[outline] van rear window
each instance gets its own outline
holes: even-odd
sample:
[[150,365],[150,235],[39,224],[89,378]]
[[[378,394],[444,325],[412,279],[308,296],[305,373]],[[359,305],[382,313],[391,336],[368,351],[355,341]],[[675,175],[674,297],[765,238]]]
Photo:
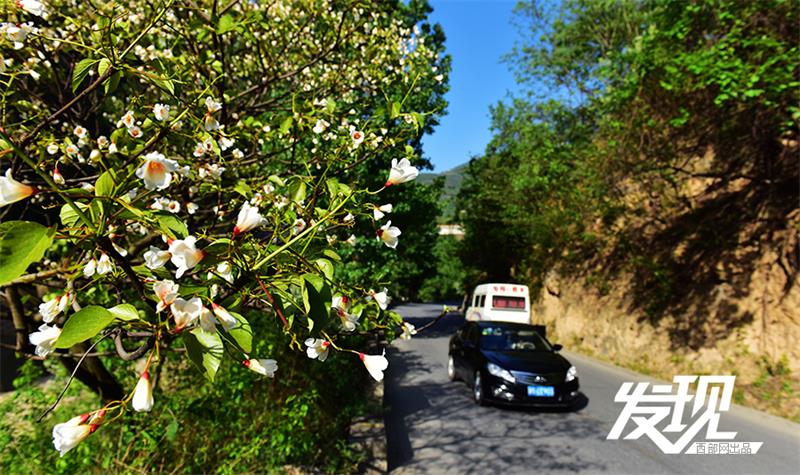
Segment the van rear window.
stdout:
[[492,301],[492,307],[495,309],[521,310],[525,310],[525,297],[499,296],[493,296]]

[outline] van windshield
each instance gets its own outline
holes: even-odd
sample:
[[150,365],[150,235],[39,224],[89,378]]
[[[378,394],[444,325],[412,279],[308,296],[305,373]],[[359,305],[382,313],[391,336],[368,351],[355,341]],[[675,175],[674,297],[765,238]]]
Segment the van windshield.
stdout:
[[525,297],[501,296],[492,296],[492,308],[502,310],[525,310]]
[[533,329],[521,328],[511,328],[496,326],[481,327],[481,334],[479,344],[480,348],[491,351],[551,351],[552,349],[548,343]]

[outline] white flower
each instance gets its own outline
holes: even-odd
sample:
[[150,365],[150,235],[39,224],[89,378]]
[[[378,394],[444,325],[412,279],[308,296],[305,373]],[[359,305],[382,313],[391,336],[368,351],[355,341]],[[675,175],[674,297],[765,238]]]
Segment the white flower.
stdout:
[[218,111],[222,108],[222,104],[213,99],[210,95],[205,100],[205,104],[209,113],[212,113]]
[[48,154],[53,155],[59,152],[59,147],[56,143],[52,143],[47,146],[46,151],[47,149]]
[[148,371],[144,371],[140,377],[135,388],[131,401],[133,409],[138,412],[149,412],[154,405],[154,401],[152,387]]
[[[198,142],[196,145],[193,152],[193,156],[197,158],[202,158],[205,154],[205,148],[203,144],[203,143]],[[201,178],[203,177],[202,174],[202,170],[204,169],[201,169]]]
[[189,300],[188,301],[182,298],[176,298],[170,307],[176,323],[176,330],[180,330],[187,326],[192,324],[200,318],[203,308],[202,301],[198,296]]
[[[234,279],[232,272],[232,267],[230,263],[226,261],[219,263],[216,267],[216,274],[221,278],[230,283],[233,283]],[[207,276],[208,279],[212,279],[215,273],[209,272]]]
[[130,136],[135,139],[140,138],[143,136],[143,132],[139,126],[134,126],[127,129]]
[[80,139],[85,138],[88,132],[87,129],[79,125],[74,128],[73,132],[75,136],[76,136]]
[[97,146],[102,149],[103,148],[107,147],[109,144],[108,138],[105,136],[100,135],[97,139]]
[[46,19],[48,15],[48,12],[44,6],[40,1],[36,0],[15,0],[18,7],[27,12],[40,17]]
[[268,359],[254,359],[252,358],[247,360],[243,361],[244,366],[251,370],[255,372],[269,377],[273,377],[278,368],[276,360]]
[[359,145],[363,142],[364,138],[364,133],[353,128],[350,132],[350,136],[352,140],[353,146],[357,147]]
[[357,326],[359,319],[359,315],[349,313],[340,314],[343,330],[347,332],[351,332],[355,330]]
[[250,205],[247,201],[242,206],[238,215],[237,222],[234,228],[233,233],[234,237],[240,234],[248,231],[262,224],[263,219],[259,212],[258,208]]
[[385,288],[380,292],[376,293],[371,290],[369,295],[377,302],[379,306],[382,310],[386,310],[390,301],[387,293],[387,289]]
[[102,275],[109,273],[113,270],[113,266],[107,254],[102,253],[100,257],[97,262],[96,269],[97,274]]
[[39,311],[42,316],[44,322],[49,323],[53,321],[55,317],[65,310],[67,306],[72,303],[72,297],[70,292],[65,292],[64,294],[53,299],[47,302],[45,302],[39,305]]
[[95,258],[91,258],[84,268],[83,271],[84,276],[88,278],[94,275],[96,271],[97,264],[97,260]]
[[379,207],[375,206],[373,210],[374,219],[377,221],[383,218],[386,213],[391,213],[393,208],[393,204],[386,204]]
[[0,207],[2,207],[21,200],[28,197],[36,192],[35,188],[21,183],[15,180],[12,175],[11,169],[10,168],[5,171],[5,176],[0,176]]
[[154,246],[150,246],[149,250],[144,253],[145,264],[149,269],[154,270],[162,267],[170,260],[172,256],[169,251],[165,251],[161,250]]
[[156,103],[153,107],[153,112],[156,119],[160,121],[164,121],[169,120],[170,116],[170,107],[171,106],[159,103]]
[[396,248],[398,243],[398,237],[401,233],[400,229],[394,226],[391,226],[391,221],[388,221],[385,225],[378,229],[376,233],[379,240],[383,241],[386,246],[392,248]]
[[417,168],[412,166],[407,158],[403,158],[398,163],[397,159],[393,159],[391,169],[386,183],[384,186],[388,187],[389,186],[402,183],[413,180],[418,176],[419,172]]
[[61,333],[61,329],[55,326],[51,326],[43,323],[38,329],[38,331],[30,334],[29,339],[30,343],[36,346],[35,350],[36,356],[45,357],[54,350],[54,345]]
[[295,235],[299,234],[304,231],[307,226],[307,224],[305,220],[301,218],[299,218],[294,221],[293,228],[293,234]]
[[128,252],[127,250],[117,244],[113,242],[112,241],[112,246],[119,255],[123,257],[127,256]]
[[216,304],[217,303],[212,303],[212,309],[219,322],[222,326],[225,331],[229,331],[238,325],[238,320],[232,315],[223,307]]
[[209,132],[213,131],[218,130],[220,126],[218,121],[209,112],[205,117],[204,122],[204,126],[205,130]]
[[86,424],[89,418],[89,414],[85,414],[80,416],[75,417],[64,423],[56,424],[52,430],[54,448],[59,451],[62,456],[77,445],[96,430],[100,426],[96,424]]
[[234,145],[235,141],[235,140],[228,137],[221,137],[218,142],[221,150],[224,151]]
[[330,125],[330,123],[329,123],[323,119],[319,119],[316,123],[312,130],[315,134],[320,134],[326,130]]
[[192,202],[188,202],[187,204],[186,202],[186,209],[188,213],[188,214],[192,215],[196,213],[199,208],[200,207],[196,204]]
[[319,361],[323,362],[328,358],[330,342],[322,339],[309,338],[305,340],[305,345],[308,347],[306,351],[308,357],[312,359],[319,359]]
[[355,246],[357,238],[356,237],[354,234],[351,234],[344,242],[348,244],[348,245]]
[[347,213],[343,219],[343,222],[348,223],[354,221],[355,217],[352,213]]
[[132,111],[129,110],[122,116],[120,120],[117,124],[117,128],[123,126],[127,128],[132,128],[135,124],[135,119]]
[[176,214],[180,212],[181,207],[180,202],[179,202],[175,200],[170,200],[168,201],[166,210],[172,214]]
[[205,257],[205,252],[196,248],[196,237],[190,236],[182,240],[173,240],[168,247],[171,254],[171,262],[177,267],[176,278],[180,278],[185,272],[185,271],[194,267]]
[[199,319],[199,324],[202,330],[208,333],[212,333],[215,331],[215,327],[217,320],[213,314],[204,305],[201,309]]
[[178,295],[179,285],[170,280],[164,280],[162,281],[158,281],[154,284],[153,289],[154,292],[159,299],[156,309],[157,313],[168,307],[174,302]]
[[58,169],[58,166],[56,165],[52,174],[52,178],[54,182],[58,185],[62,185],[66,182],[63,176]]
[[137,177],[143,179],[146,189],[151,190],[157,189],[161,190],[168,187],[172,178],[171,172],[177,170],[178,164],[176,161],[168,159],[162,154],[157,152],[151,152],[144,156],[145,162],[136,172]]
[[363,353],[359,353],[359,356],[371,376],[378,382],[382,381],[384,377],[383,371],[388,368],[388,361],[385,357],[385,349],[382,355],[368,355]]
[[414,325],[407,322],[403,322],[402,327],[402,333],[400,337],[401,339],[408,340],[414,335],[416,335],[417,332]]

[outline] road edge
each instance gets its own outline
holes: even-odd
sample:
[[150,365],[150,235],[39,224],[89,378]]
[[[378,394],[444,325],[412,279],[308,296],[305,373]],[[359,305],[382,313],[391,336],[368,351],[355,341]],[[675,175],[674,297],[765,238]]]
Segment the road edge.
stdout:
[[356,473],[371,475],[382,475],[388,472],[387,444],[383,410],[384,382],[373,381],[368,389],[367,402],[368,414],[354,417],[351,421],[348,443],[353,452],[364,454],[365,458],[358,466]]

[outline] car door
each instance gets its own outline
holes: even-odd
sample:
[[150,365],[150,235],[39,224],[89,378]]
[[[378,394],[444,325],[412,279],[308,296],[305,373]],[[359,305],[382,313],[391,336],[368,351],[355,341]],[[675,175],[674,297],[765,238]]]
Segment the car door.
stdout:
[[463,340],[463,357],[462,374],[465,380],[472,381],[475,371],[479,369],[480,365],[480,350],[478,346],[479,330],[479,326],[474,323],[469,325]]

